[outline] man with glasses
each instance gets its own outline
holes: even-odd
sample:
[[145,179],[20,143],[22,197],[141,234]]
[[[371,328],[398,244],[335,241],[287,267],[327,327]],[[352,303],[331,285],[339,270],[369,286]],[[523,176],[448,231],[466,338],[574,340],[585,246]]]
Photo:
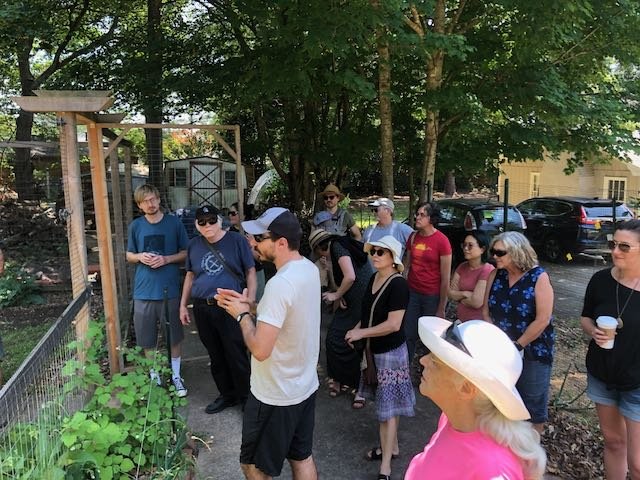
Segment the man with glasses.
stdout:
[[[129,225],[126,258],[129,263],[136,264],[133,290],[134,308],[134,324],[137,344],[144,349],[147,357],[153,357],[157,348],[158,322],[163,329],[165,322],[165,291],[167,296],[170,327],[172,380],[178,396],[183,397],[188,394],[180,376],[181,357],[181,344],[184,337],[182,326],[179,319],[180,274],[179,265],[185,261],[188,237],[184,226],[178,217],[164,214],[160,206],[160,197],[158,189],[152,185],[147,184],[137,187],[134,193],[134,199],[144,215],[136,219]],[[149,375],[160,385],[160,379],[156,371],[152,370]]]
[[241,294],[232,290],[219,289],[216,299],[239,323],[247,346],[252,354],[251,377],[251,392],[244,412],[240,461],[246,479],[262,479],[280,475],[285,458],[289,461],[294,479],[317,480],[317,473],[312,454],[316,391],[319,385],[316,368],[319,356],[320,324],[320,281],[318,269],[298,252],[302,235],[300,224],[294,214],[282,207],[272,207],[256,220],[242,222],[243,229],[250,235],[250,242],[261,258],[275,264],[277,273],[267,284],[256,314],[245,291]]
[[199,336],[209,355],[211,363],[210,370],[219,392],[219,397],[205,408],[206,413],[215,414],[239,403],[244,405],[249,393],[250,364],[241,331],[235,319],[218,305],[214,297],[218,288],[224,288],[241,293],[246,286],[248,298],[254,303],[256,292],[256,277],[254,260],[249,243],[238,232],[226,231],[222,228],[220,213],[215,206],[205,205],[196,210],[196,229],[201,235],[192,239],[189,244],[185,266],[187,272],[185,277],[180,305],[180,319],[184,325],[188,325],[191,319],[187,306],[191,298],[193,302],[193,312]]
[[342,194],[338,187],[330,183],[320,195],[324,203],[325,209],[315,214],[313,222],[315,226],[331,233],[343,236],[349,234],[355,239],[360,241],[362,237],[360,230],[350,213],[343,209],[338,207],[339,202],[344,199],[344,194]]
[[388,198],[382,197],[373,201],[368,204],[377,219],[377,223],[368,227],[364,230],[363,238],[365,243],[375,242],[388,235],[392,236],[398,240],[402,247],[400,256],[403,260],[407,242],[414,230],[408,225],[394,220],[394,204],[392,200]]

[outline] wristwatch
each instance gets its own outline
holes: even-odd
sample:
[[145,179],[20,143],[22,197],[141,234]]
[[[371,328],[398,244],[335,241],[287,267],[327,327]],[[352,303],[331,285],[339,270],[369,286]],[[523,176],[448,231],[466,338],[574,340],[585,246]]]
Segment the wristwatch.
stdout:
[[248,315],[249,316],[251,317],[252,316],[251,312],[247,311],[240,313],[236,318],[237,322],[240,323],[243,318]]
[[518,351],[521,351],[525,348],[520,344],[519,344],[517,340],[515,341],[513,341],[514,346],[516,347]]

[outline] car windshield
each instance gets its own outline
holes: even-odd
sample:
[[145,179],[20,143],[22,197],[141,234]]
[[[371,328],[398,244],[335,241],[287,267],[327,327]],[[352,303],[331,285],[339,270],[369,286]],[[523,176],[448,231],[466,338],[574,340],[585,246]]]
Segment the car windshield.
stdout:
[[[588,218],[610,218],[613,216],[612,207],[609,205],[589,205],[587,204],[583,207]],[[621,218],[632,217],[632,215],[628,208],[625,205],[621,204],[616,206],[616,218]]]
[[[481,210],[481,216],[483,220],[482,224],[498,225],[503,223],[504,208],[497,206],[495,207],[487,207]],[[509,223],[513,223],[520,224],[520,215],[513,207],[509,207],[507,217]]]

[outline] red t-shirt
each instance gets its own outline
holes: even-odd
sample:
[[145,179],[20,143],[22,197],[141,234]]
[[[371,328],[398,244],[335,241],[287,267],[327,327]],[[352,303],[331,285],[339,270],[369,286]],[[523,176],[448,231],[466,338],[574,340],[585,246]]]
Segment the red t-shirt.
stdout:
[[430,295],[439,295],[441,274],[440,269],[440,257],[452,254],[451,246],[447,237],[441,232],[437,230],[430,236],[424,236],[417,232],[408,239],[406,247],[410,254],[410,268],[408,278],[409,288],[421,294]]
[[[457,267],[456,272],[459,276],[458,286],[458,290],[463,291],[474,291],[477,283],[482,280],[487,280],[490,274],[496,268],[488,263],[482,264],[479,268],[472,270],[469,266],[468,262],[464,262]],[[464,304],[459,301],[457,308],[457,316],[462,321],[477,319],[483,319],[482,314],[482,307],[478,308],[473,308]]]

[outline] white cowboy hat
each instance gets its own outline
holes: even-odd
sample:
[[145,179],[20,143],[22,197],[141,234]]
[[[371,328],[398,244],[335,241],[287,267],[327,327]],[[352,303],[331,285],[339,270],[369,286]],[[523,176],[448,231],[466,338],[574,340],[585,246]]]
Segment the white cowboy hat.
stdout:
[[394,263],[398,272],[402,272],[404,270],[404,266],[400,255],[402,250],[402,246],[397,239],[390,235],[386,235],[378,240],[370,242],[365,243],[364,247],[364,251],[368,253],[372,247],[378,247],[390,250],[392,253]]
[[458,322],[453,323],[438,317],[430,316],[419,317],[419,336],[425,346],[441,361],[460,374],[482,391],[504,416],[512,420],[526,420],[531,417],[515,386],[522,371],[522,358],[510,338],[501,330],[493,324],[480,320],[473,320],[462,323]]

